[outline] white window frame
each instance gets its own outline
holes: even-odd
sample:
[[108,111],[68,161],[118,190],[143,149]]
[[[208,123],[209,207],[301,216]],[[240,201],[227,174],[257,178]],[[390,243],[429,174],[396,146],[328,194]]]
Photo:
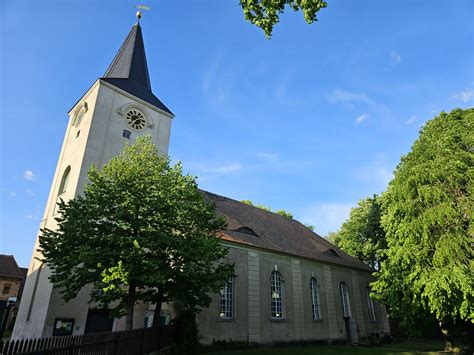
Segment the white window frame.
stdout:
[[311,301],[312,309],[312,319],[315,320],[320,320],[322,319],[321,314],[320,299],[319,292],[319,285],[315,277],[312,277],[310,280]]
[[341,298],[342,304],[343,317],[346,318],[350,318],[351,316],[351,310],[350,303],[349,290],[347,284],[343,282],[341,282],[340,287]]
[[273,270],[270,276],[271,288],[271,319],[284,319],[283,312],[284,311],[283,304],[284,300],[283,299],[283,284],[281,275],[279,271]]
[[373,322],[377,321],[376,320],[375,310],[373,301],[370,295],[371,290],[370,287],[366,287],[366,292],[368,308],[369,320]]
[[235,278],[230,276],[228,280],[224,286],[221,290],[220,304],[219,317],[221,319],[233,319],[234,317],[235,283]]

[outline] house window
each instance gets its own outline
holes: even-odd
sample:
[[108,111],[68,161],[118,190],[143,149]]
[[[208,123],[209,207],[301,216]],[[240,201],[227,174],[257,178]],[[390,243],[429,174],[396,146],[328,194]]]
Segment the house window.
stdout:
[[2,293],[4,294],[8,294],[9,293],[11,288],[11,284],[7,283],[5,283],[3,289]]
[[232,319],[234,315],[234,277],[230,277],[221,290],[220,306],[220,310],[219,317],[222,319]]
[[283,318],[283,295],[282,280],[281,275],[278,271],[274,270],[271,274],[271,315],[272,319],[279,319]]
[[313,320],[320,320],[321,318],[319,299],[319,286],[316,279],[314,277],[310,279],[311,303],[312,301],[312,316]]
[[376,322],[375,311],[373,301],[371,297],[370,296],[371,289],[368,287],[366,287],[366,294],[368,306],[369,320],[374,322],[375,320]]
[[58,192],[58,196],[62,195],[66,190],[70,172],[71,169],[69,165],[65,170],[62,177],[60,184],[59,190]]
[[349,294],[348,287],[345,283],[341,283],[340,286],[341,297],[343,313],[343,317],[346,318],[350,318],[351,316],[350,304],[349,299]]
[[123,137],[127,139],[130,139],[131,133],[131,132],[127,130],[123,130]]

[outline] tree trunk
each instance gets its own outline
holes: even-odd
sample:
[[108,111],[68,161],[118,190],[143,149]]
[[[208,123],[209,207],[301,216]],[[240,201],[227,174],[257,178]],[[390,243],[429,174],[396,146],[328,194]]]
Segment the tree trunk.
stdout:
[[452,350],[454,347],[454,342],[448,328],[448,324],[444,322],[440,321],[439,320],[439,325],[442,335],[443,338],[445,351],[452,351]]
[[471,321],[467,320],[466,322],[467,326],[468,339],[469,349],[470,353],[474,354],[474,325]]
[[155,327],[159,327],[159,322],[160,314],[162,306],[163,298],[163,292],[161,287],[159,287],[158,292],[157,300],[154,312],[152,327],[155,328]]
[[134,327],[133,326],[134,306],[136,297],[136,287],[134,282],[132,280],[129,285],[129,289],[127,299],[127,312],[126,317],[125,330],[130,330]]

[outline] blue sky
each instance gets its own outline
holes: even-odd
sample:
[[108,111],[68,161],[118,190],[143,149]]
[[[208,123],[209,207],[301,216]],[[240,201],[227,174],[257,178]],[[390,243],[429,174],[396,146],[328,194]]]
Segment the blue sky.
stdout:
[[[318,22],[308,27],[300,13],[289,11],[282,16],[271,40],[267,40],[262,31],[245,21],[237,0],[147,0],[152,10],[144,15],[142,25],[152,85],[155,93],[175,114],[171,133],[170,154],[174,162],[182,161],[186,171],[196,175],[201,188],[237,199],[250,199],[256,203],[290,211],[302,222],[313,224],[321,236],[337,229],[359,199],[384,190],[401,156],[408,152],[422,124],[442,110],[473,107],[474,101],[474,1],[408,0],[328,0],[328,7],[320,12]],[[37,230],[45,205],[67,122],[67,112],[96,79],[103,74],[134,22],[134,0],[84,1],[3,0],[0,4],[1,56],[0,119],[1,124],[0,227],[0,254],[13,254],[21,266],[28,266]]]

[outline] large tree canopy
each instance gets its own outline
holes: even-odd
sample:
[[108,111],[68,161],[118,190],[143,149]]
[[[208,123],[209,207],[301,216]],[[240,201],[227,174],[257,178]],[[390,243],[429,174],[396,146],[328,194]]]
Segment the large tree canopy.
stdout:
[[383,198],[385,212],[382,218],[382,225],[385,229],[388,246],[386,256],[377,275],[378,279],[373,285],[375,293],[389,306],[391,315],[400,317],[407,324],[421,315],[431,314],[441,321],[465,320],[474,323],[474,283],[473,238],[474,234],[473,219],[474,204],[472,195],[474,180],[474,109],[463,110],[457,109],[449,113],[443,113],[426,123],[420,133],[419,139],[413,144],[411,152],[402,158]]
[[267,37],[271,37],[274,25],[278,24],[280,14],[284,12],[285,7],[289,7],[296,11],[302,11],[305,19],[308,24],[310,24],[317,20],[317,12],[328,5],[325,0],[240,0],[240,4],[244,12],[245,19],[249,21],[253,24],[262,29]]
[[381,204],[380,197],[375,195],[371,198],[367,198],[359,201],[358,206],[352,209],[348,220],[344,222],[339,231],[334,239],[336,245],[351,255],[357,258],[372,267],[378,269],[386,246],[386,242],[385,233],[381,225]]
[[213,206],[209,205],[198,190],[194,177],[183,175],[181,165],[170,166],[168,159],[159,155],[149,136],[142,137],[100,169],[92,167],[89,173],[89,182],[83,195],[59,204],[58,228],[54,230],[44,229],[40,238],[40,249],[45,261],[52,270],[51,281],[60,288],[66,301],[73,299],[84,286],[92,284],[91,300],[107,303],[118,301],[113,305],[115,314],[127,314],[126,328],[131,329],[134,304],[139,300],[150,301],[157,304],[158,314],[162,301],[173,300],[178,301],[186,308],[195,311],[210,304],[209,292],[218,292],[232,271],[232,266],[225,264],[226,250],[215,233],[225,227],[224,220],[216,217]]

